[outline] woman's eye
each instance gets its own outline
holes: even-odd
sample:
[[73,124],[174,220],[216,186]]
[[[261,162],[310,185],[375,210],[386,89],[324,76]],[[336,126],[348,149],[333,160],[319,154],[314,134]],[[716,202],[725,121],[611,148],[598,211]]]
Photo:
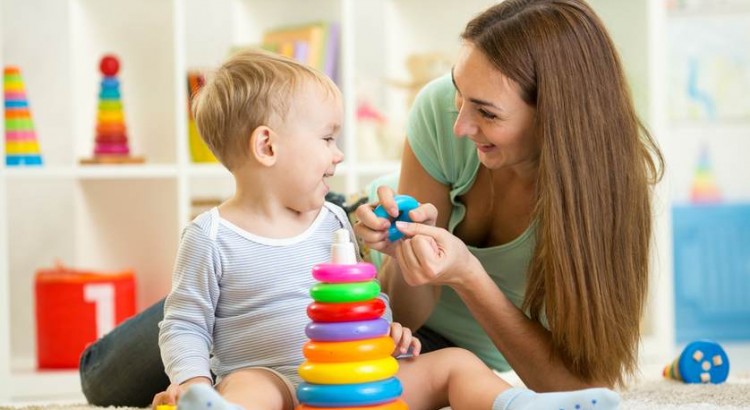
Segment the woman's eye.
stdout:
[[494,114],[483,109],[478,109],[478,111],[483,118],[491,120],[497,119],[498,117]]

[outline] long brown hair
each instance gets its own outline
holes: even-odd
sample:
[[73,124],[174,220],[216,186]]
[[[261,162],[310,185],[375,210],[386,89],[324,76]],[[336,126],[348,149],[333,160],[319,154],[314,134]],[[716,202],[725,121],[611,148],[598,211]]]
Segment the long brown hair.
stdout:
[[524,308],[534,320],[548,320],[554,350],[570,371],[587,381],[620,384],[636,370],[641,319],[646,298],[649,273],[649,253],[652,230],[651,186],[663,176],[663,158],[652,137],[637,117],[617,52],[601,21],[587,4],[578,0],[508,0],[488,9],[468,23],[462,38],[480,49],[500,72],[518,84],[525,102],[536,108],[535,135],[541,145],[535,214],[538,225],[536,250],[528,269]]

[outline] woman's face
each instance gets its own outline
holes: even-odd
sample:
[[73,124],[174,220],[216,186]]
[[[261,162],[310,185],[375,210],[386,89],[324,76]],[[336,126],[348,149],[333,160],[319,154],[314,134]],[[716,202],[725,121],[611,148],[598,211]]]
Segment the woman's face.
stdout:
[[495,68],[480,50],[470,43],[465,43],[452,72],[454,85],[456,89],[456,106],[459,113],[454,125],[455,136],[470,138],[476,145],[479,159],[483,165],[490,169],[498,169],[509,166],[535,164],[539,154],[539,149],[533,130],[535,108],[528,105],[521,98],[518,85]]

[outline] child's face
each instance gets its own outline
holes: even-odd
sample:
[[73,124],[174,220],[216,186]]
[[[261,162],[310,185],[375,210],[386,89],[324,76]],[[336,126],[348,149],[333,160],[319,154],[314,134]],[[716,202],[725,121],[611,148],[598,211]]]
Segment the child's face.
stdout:
[[295,93],[285,121],[277,129],[278,137],[278,169],[279,186],[283,188],[286,206],[300,212],[320,208],[329,189],[326,179],[334,175],[336,165],[343,160],[344,155],[337,145],[337,140],[340,134],[343,115],[341,100],[338,94],[333,95],[320,85],[311,82],[304,85]]

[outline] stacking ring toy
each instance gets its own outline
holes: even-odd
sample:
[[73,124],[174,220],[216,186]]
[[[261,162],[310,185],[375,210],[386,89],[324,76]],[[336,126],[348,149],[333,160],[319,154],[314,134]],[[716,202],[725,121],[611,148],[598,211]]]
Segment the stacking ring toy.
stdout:
[[378,282],[373,281],[363,282],[331,284],[319,283],[314,285],[310,290],[310,294],[313,299],[318,302],[336,303],[357,302],[368,300],[377,297],[380,292],[380,286]]
[[381,318],[372,320],[330,323],[321,323],[311,322],[306,326],[305,331],[308,338],[316,341],[333,342],[359,340],[384,336],[388,334],[390,325],[387,320]]
[[303,353],[304,357],[312,362],[321,362],[325,363],[338,362],[346,362],[368,360],[372,360],[390,356],[395,351],[395,343],[391,337],[387,336],[366,339],[358,341],[336,342],[325,342],[307,341],[303,347]]
[[347,384],[366,383],[386,379],[394,376],[398,370],[398,364],[395,358],[389,356],[381,359],[366,361],[335,363],[318,363],[306,361],[298,368],[299,376],[305,381],[309,383],[320,384]]
[[359,263],[351,265],[346,265],[325,263],[316,265],[312,268],[312,274],[315,279],[322,282],[331,283],[339,283],[362,282],[371,280],[376,277],[376,270],[375,266],[369,263]]
[[419,204],[415,199],[407,195],[397,195],[393,196],[399,211],[399,215],[395,218],[390,216],[386,210],[380,205],[375,208],[374,213],[379,217],[387,219],[392,223],[388,231],[388,237],[389,241],[394,242],[402,238],[404,234],[396,228],[395,223],[397,221],[412,222],[408,215],[409,211],[417,208]]
[[392,402],[374,406],[367,407],[364,409],[361,407],[311,407],[304,404],[297,407],[296,406],[296,410],[408,410],[408,407],[404,401],[400,399]]
[[330,303],[312,302],[307,308],[307,314],[310,319],[316,322],[332,322],[357,321],[375,319],[381,317],[385,311],[386,307],[382,299],[377,297],[372,299],[361,302],[341,303]]
[[369,383],[337,385],[321,385],[317,384],[301,383],[297,390],[297,396],[299,401],[310,406],[319,407],[364,406],[369,406],[381,404],[396,400],[402,394],[403,389],[398,379],[392,378]]

